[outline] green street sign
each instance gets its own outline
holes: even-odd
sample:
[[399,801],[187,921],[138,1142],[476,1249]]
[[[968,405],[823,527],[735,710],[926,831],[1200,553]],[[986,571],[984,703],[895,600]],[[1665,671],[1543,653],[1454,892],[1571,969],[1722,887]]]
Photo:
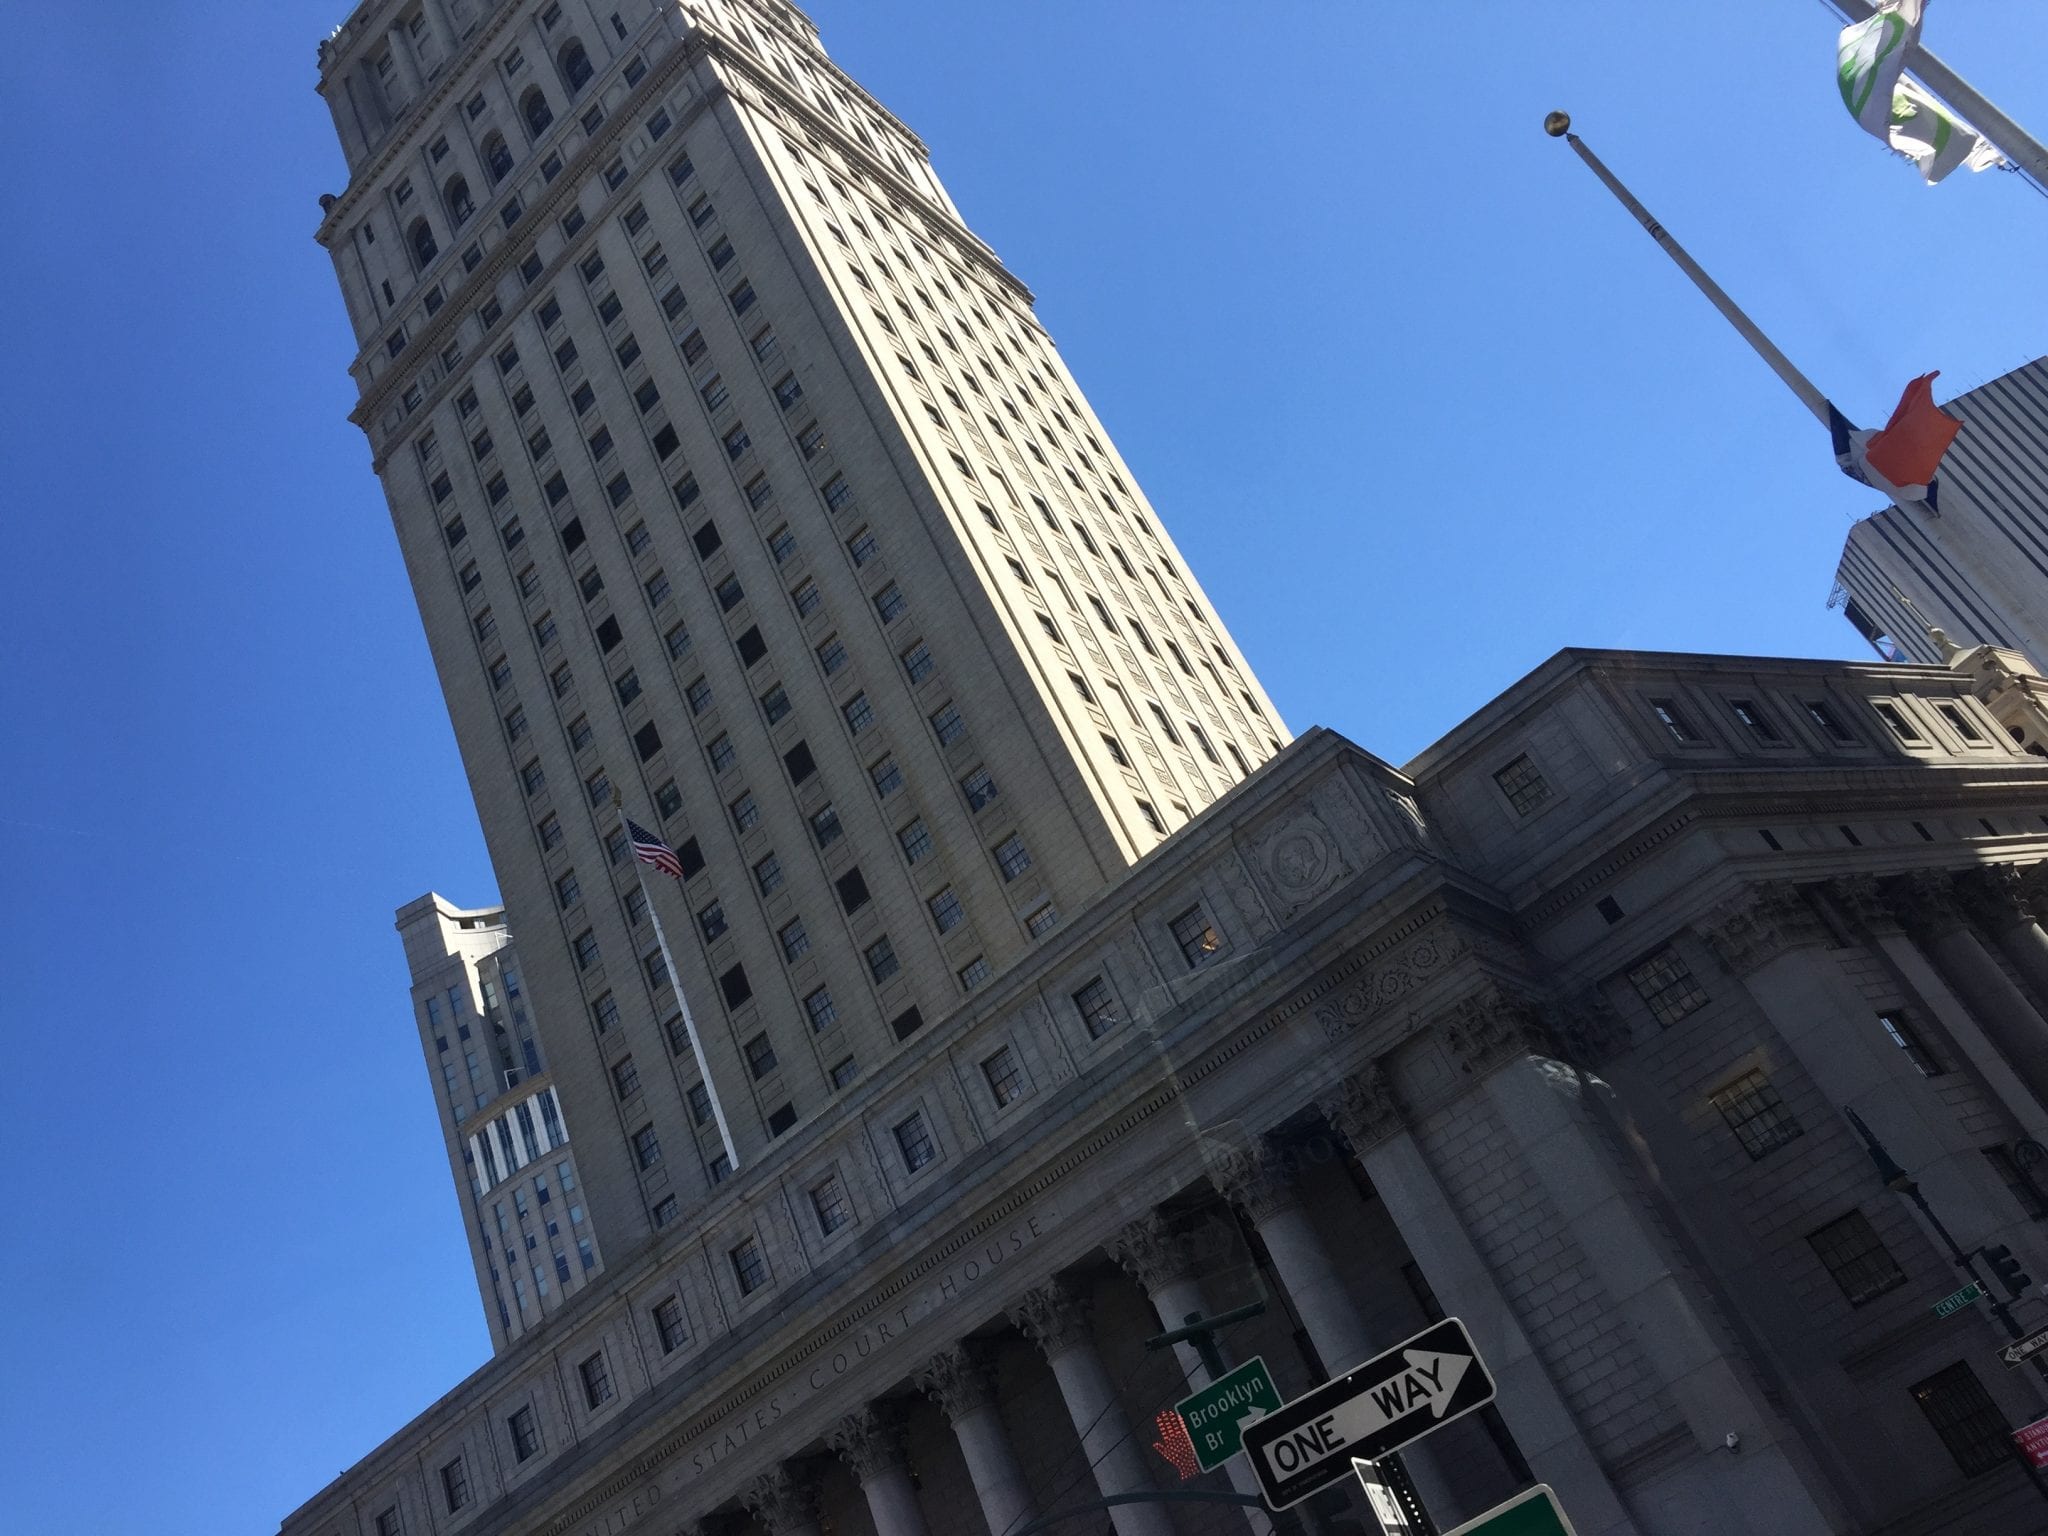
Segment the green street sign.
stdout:
[[1262,1358],[1256,1356],[1177,1403],[1174,1410],[1181,1416],[1202,1472],[1214,1471],[1242,1451],[1241,1421],[1277,1411],[1283,1403]]
[[1933,1311],[1938,1318],[1946,1318],[1984,1297],[1985,1293],[1981,1285],[1974,1281],[1933,1304]]
[[1443,1536],[1577,1536],[1548,1485],[1537,1485],[1452,1531]]

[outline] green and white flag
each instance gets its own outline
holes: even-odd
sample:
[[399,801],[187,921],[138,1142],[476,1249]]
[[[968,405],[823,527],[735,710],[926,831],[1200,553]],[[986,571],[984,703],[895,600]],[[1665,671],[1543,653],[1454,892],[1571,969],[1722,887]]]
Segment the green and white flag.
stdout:
[[1997,150],[1954,114],[1937,98],[1904,75],[1907,53],[1918,40],[1925,0],[1882,0],[1874,16],[1844,29],[1838,43],[1838,82],[1846,108],[1865,129],[1893,149],[1916,163],[1928,184],[1937,183],[1960,166],[1976,172],[2002,162]]

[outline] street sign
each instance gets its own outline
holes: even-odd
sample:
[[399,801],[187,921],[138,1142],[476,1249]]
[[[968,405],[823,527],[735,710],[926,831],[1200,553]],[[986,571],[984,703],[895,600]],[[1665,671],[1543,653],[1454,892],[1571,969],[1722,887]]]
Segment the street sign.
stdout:
[[1945,1318],[1984,1297],[1985,1293],[1981,1285],[1973,1281],[1934,1304],[1933,1310],[1938,1318]]
[[1278,1410],[1283,1404],[1262,1357],[1255,1356],[1174,1405],[1192,1443],[1197,1462],[1203,1472],[1214,1471],[1242,1451],[1241,1430],[1243,1422]]
[[1368,1504],[1381,1529],[1382,1536],[1415,1536],[1415,1530],[1393,1489],[1385,1480],[1375,1462],[1353,1458],[1352,1467],[1365,1491]]
[[2030,1465],[2036,1469],[2048,1468],[2048,1417],[2035,1421],[2013,1432],[2013,1438]]
[[1561,1508],[1553,1491],[1546,1485],[1537,1485],[1443,1536],[1575,1536],[1574,1530]]
[[2048,1347],[2048,1328],[2044,1328],[2032,1334],[2009,1344],[2001,1351],[2001,1356],[2007,1366],[2017,1366]]
[[1242,1441],[1269,1511],[1285,1510],[1348,1474],[1353,1458],[1375,1460],[1494,1399],[1495,1387],[1462,1323],[1451,1317],[1242,1428]]

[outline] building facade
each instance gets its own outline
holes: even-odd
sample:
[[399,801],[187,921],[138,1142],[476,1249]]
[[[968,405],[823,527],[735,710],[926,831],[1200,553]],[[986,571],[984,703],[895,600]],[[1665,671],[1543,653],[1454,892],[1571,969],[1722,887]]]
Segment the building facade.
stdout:
[[587,1209],[564,1114],[552,1082],[543,1036],[529,1008],[520,964],[501,908],[461,909],[430,893],[399,909],[396,920],[412,980],[412,1005],[494,1350],[504,1348],[553,1312],[603,1270],[603,1250]]
[[2048,666],[2048,358],[2042,358],[1949,401],[1943,409],[1965,424],[1942,461],[1938,516],[1889,506],[1855,524],[1845,543],[1833,597],[1852,625],[1880,654],[1932,663],[1945,660],[1938,642],[1927,634],[1930,624],[1965,646],[1988,645],[2019,651],[2036,667]]
[[[352,173],[320,225],[358,338],[358,412],[383,482],[500,884],[520,927],[562,1103],[577,1125],[591,1204],[608,1236],[629,1244],[702,1203],[730,1169],[706,1096],[719,1098],[744,1164],[1041,940],[1070,912],[1281,748],[1285,729],[1031,311],[1030,294],[962,224],[916,136],[830,63],[806,17],[776,0],[371,0],[321,48],[321,83]],[[641,888],[614,804],[681,850],[686,879]],[[697,1074],[648,907],[667,929],[709,1063]]]
[[[2006,1244],[2035,1275],[2047,1274],[2048,938],[2038,919],[2048,861],[2048,765],[2009,741],[1969,669],[1564,652],[1399,771],[1327,731],[1312,732],[1102,892],[1055,933],[721,1188],[693,1222],[614,1262],[543,1331],[517,1342],[284,1522],[286,1536],[449,1533],[980,1536],[1131,1491],[1231,1492],[1224,1473],[1180,1482],[1151,1425],[1205,1368],[1142,1342],[1162,1326],[1259,1298],[1266,1313],[1223,1338],[1227,1358],[1263,1354],[1287,1397],[1452,1313],[1467,1322],[1499,1384],[1497,1414],[1458,1421],[1410,1449],[1407,1471],[1442,1527],[1535,1477],[1553,1486],[1585,1536],[1690,1532],[2014,1533],[2039,1530],[2044,1506],[2012,1458],[2007,1430],[2048,1409],[2048,1383],[1999,1363],[2002,1338],[1980,1305],[1937,1319],[1930,1305],[1963,1281],[1936,1237],[1876,1173],[1851,1111],[1901,1165],[1961,1245]],[[1142,1536],[1275,1528],[1241,1506],[1124,1504],[1051,1527]],[[1371,1530],[1340,1490],[1296,1529]]]

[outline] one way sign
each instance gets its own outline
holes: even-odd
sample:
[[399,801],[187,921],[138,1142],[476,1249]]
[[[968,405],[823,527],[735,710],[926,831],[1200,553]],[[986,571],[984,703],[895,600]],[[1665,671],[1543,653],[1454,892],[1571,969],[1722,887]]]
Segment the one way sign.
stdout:
[[1285,1509],[1351,1473],[1353,1457],[1372,1461],[1493,1400],[1496,1389],[1461,1321],[1448,1319],[1243,1428],[1243,1444],[1269,1511]]

